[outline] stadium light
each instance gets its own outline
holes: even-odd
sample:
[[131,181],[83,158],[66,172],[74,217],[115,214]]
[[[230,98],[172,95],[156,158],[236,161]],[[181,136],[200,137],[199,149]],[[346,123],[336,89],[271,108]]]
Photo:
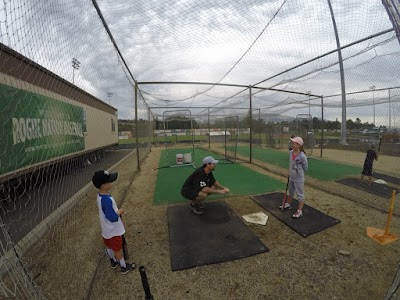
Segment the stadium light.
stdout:
[[111,104],[110,101],[111,103],[111,98],[113,94],[114,93],[108,92],[107,93],[108,98],[109,102],[109,106]]
[[75,58],[72,59],[73,75],[73,85],[74,83],[74,73],[75,69],[78,70],[80,66],[81,63]]

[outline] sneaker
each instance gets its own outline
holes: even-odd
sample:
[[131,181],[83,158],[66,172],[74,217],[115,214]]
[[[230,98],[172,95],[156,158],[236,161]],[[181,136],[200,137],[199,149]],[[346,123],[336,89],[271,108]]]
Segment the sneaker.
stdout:
[[126,263],[126,267],[125,268],[121,267],[121,274],[125,274],[135,269],[136,265],[134,263],[130,264],[131,263]]
[[200,203],[197,204],[198,208],[203,209],[205,208],[205,205],[200,202]]
[[297,210],[293,215],[293,218],[298,218],[302,216],[303,214],[301,210]]
[[[292,208],[292,207],[289,203],[285,203],[284,205],[284,209],[286,209],[291,210]],[[281,206],[280,204],[279,209],[282,209],[282,205]]]
[[196,214],[203,214],[203,212],[201,208],[197,205],[192,205],[190,204],[189,206],[192,211]]
[[115,261],[111,259],[110,259],[111,263],[111,267],[112,269],[116,269],[119,264],[117,264],[119,263]]

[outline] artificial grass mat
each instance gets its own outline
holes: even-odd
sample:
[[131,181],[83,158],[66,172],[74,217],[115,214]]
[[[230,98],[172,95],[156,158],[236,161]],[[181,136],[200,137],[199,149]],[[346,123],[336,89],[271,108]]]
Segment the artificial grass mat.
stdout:
[[[305,175],[323,181],[333,181],[353,175],[359,175],[362,169],[362,166],[358,167],[321,159],[308,159],[309,167]],[[253,158],[269,164],[278,166],[287,169],[289,164],[289,152],[283,152],[278,150],[263,148],[257,148],[253,147],[253,153],[252,151]],[[237,149],[237,153],[244,156],[249,157],[250,149],[246,146],[239,146]]]
[[[223,198],[227,196],[248,195],[252,195],[270,192],[285,189],[286,184],[273,178],[261,174],[248,168],[244,165],[240,164],[227,163],[222,161],[216,167],[213,173],[217,181],[231,189],[231,193],[224,195],[211,195],[206,199],[214,199]],[[157,205],[161,204],[184,203],[189,202],[179,194],[184,182],[187,178],[195,169],[189,165],[183,167],[175,167],[159,169],[157,179],[153,204]],[[219,156],[214,153],[200,149],[196,149],[194,162],[196,167],[202,167],[202,159],[206,156],[210,155],[219,160]],[[168,159],[166,150],[162,150],[159,167],[168,166]],[[186,149],[180,149],[182,154]],[[191,149],[186,150],[190,151]]]

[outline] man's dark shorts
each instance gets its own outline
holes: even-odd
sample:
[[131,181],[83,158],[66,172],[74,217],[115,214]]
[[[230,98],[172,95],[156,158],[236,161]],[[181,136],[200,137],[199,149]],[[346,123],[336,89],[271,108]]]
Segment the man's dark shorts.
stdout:
[[182,192],[181,190],[181,195],[185,198],[193,201],[197,198],[198,194],[198,192],[194,190],[183,190]]

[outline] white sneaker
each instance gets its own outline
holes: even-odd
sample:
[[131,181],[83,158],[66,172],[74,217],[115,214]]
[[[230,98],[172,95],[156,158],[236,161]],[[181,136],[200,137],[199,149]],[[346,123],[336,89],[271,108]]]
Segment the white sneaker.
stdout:
[[[286,209],[291,210],[292,208],[292,207],[289,203],[285,203],[284,205],[284,209]],[[279,209],[282,209],[282,205],[281,206],[280,204]]]
[[302,210],[298,210],[293,214],[293,218],[298,218],[302,216],[303,215]]

